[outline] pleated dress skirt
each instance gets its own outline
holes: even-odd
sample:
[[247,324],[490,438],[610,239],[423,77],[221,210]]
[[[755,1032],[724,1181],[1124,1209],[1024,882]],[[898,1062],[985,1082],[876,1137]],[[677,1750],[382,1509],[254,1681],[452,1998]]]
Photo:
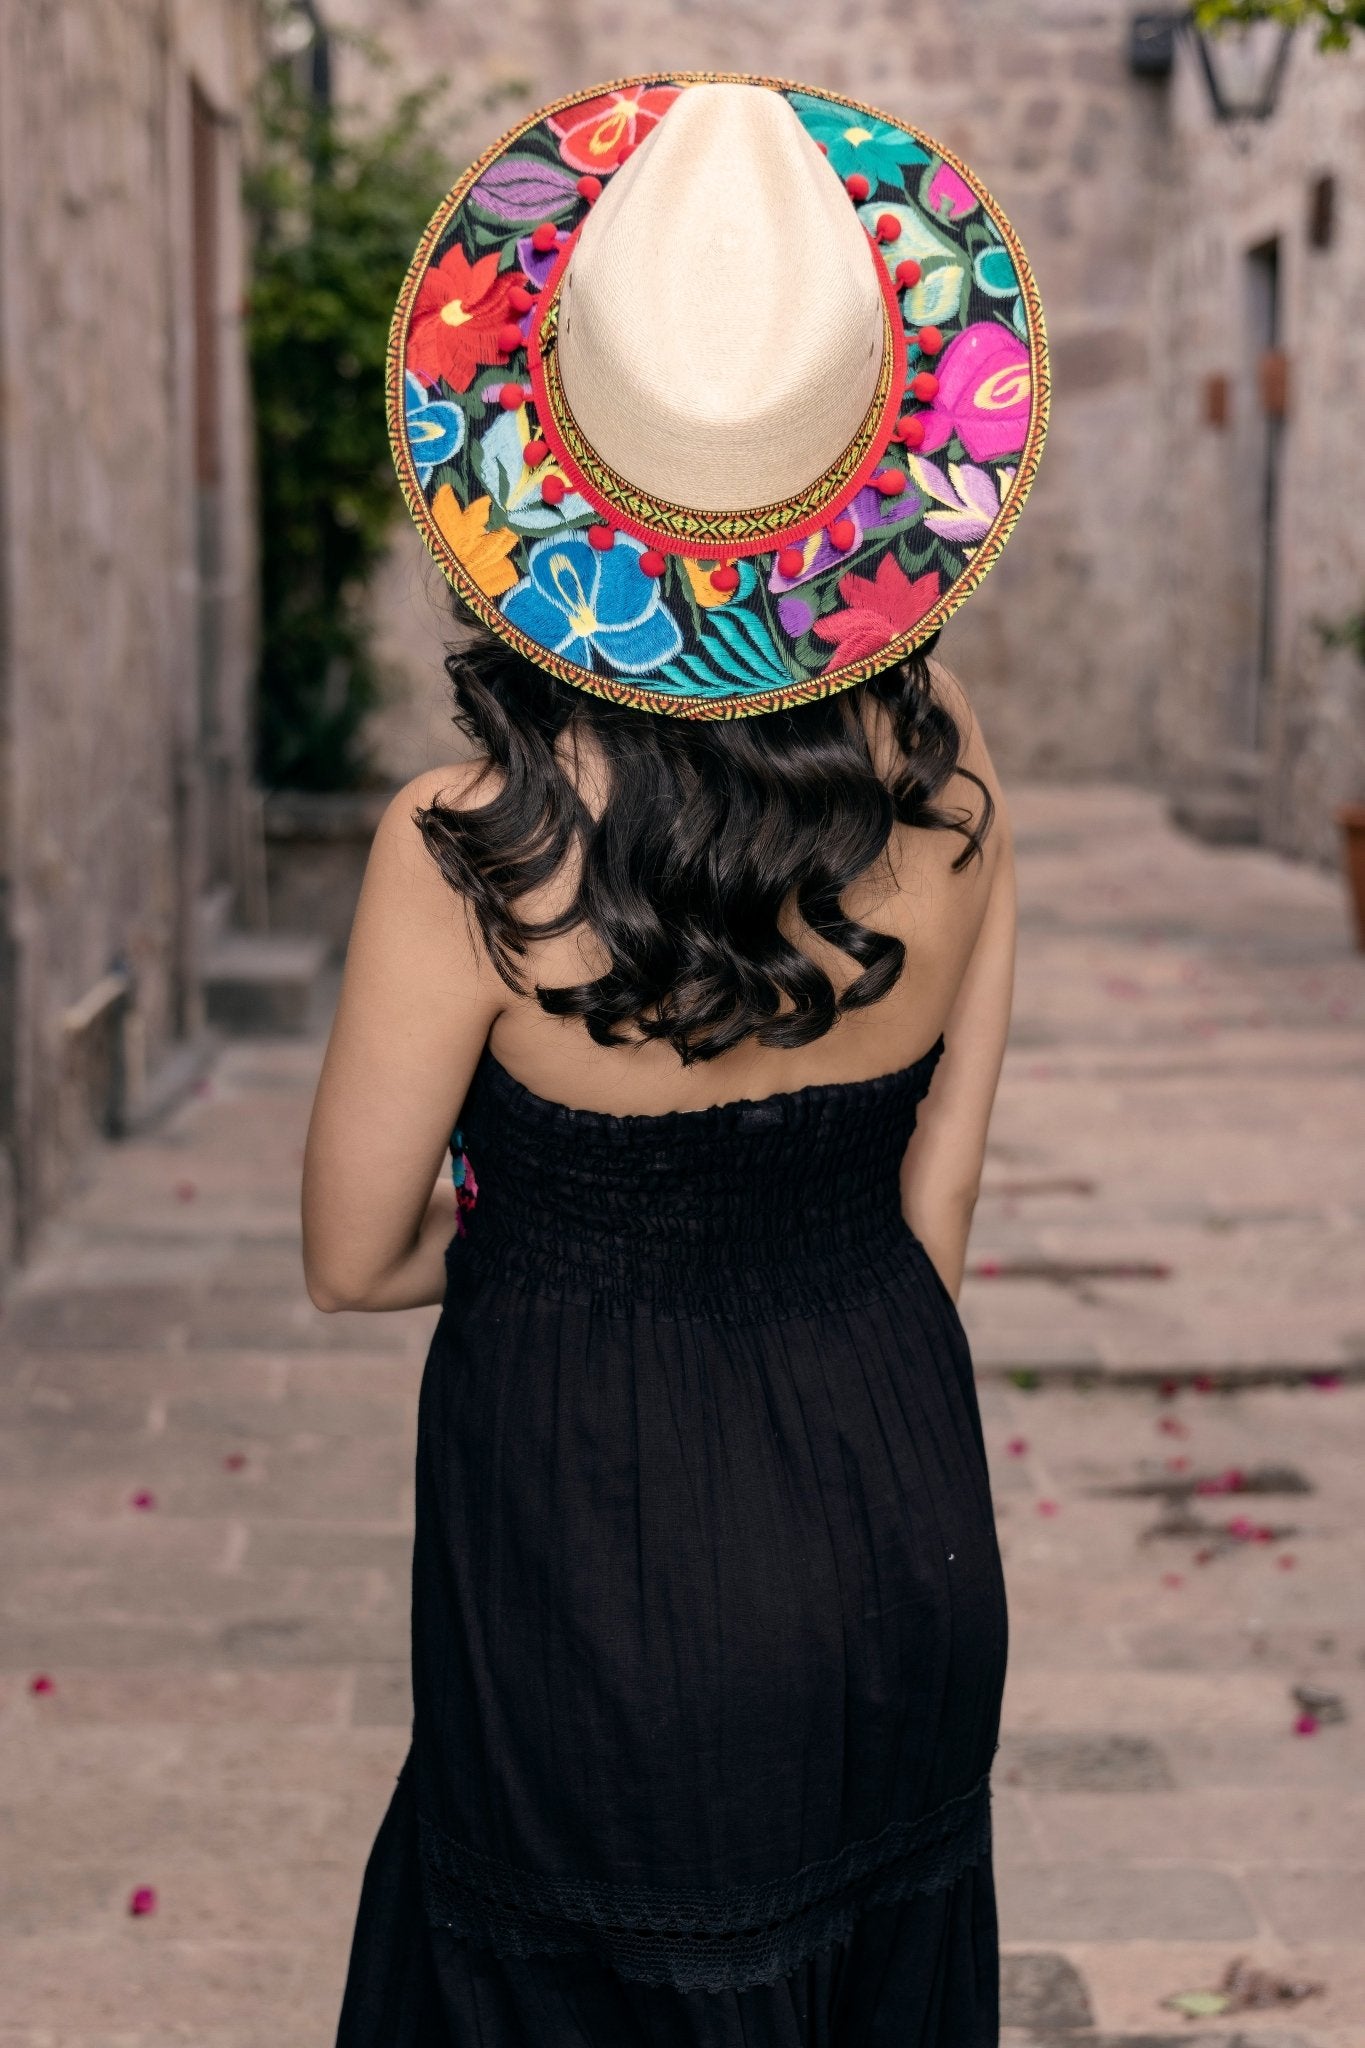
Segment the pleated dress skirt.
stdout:
[[867,1082],[825,1085],[700,1111],[620,1118],[553,1105],[523,1088],[485,1051],[460,1120],[479,1200],[447,1253],[448,1285],[420,1388],[413,1599],[413,1738],[363,1876],[337,2048],[997,2048],[999,1971],[989,1806],[1008,1643],[1003,1580],[969,1348],[952,1300],[899,1210],[899,1166],[943,1040],[909,1068]]

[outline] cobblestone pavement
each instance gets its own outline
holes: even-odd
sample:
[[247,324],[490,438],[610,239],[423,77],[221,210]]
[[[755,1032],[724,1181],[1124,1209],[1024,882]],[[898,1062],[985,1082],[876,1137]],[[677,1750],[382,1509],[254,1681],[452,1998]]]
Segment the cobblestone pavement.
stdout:
[[[1365,1266],[1358,1256],[1365,1148],[1365,981],[1332,880],[1246,851],[1209,852],[1172,835],[1151,799],[1120,790],[1025,791],[1016,799],[1025,910],[1019,1000],[967,1294],[1011,1605],[1011,1664],[995,1802],[1008,2047],[1359,2048],[1365,2035],[1365,1547],[1357,1501],[1365,1412]],[[362,1864],[406,1743],[407,1566],[414,1394],[434,1313],[324,1318],[307,1303],[298,1269],[296,1176],[321,1041],[236,1043],[198,1094],[153,1134],[95,1154],[4,1318],[0,1796],[7,1852],[0,1898],[0,2048],[326,2048],[333,2026]],[[1186,2023],[1162,1998],[1214,1988],[1237,1956],[1323,1991],[1272,2009]],[[1310,1730],[1294,1687],[1322,1693]],[[155,1889],[154,1912],[129,1911],[138,1887]]]

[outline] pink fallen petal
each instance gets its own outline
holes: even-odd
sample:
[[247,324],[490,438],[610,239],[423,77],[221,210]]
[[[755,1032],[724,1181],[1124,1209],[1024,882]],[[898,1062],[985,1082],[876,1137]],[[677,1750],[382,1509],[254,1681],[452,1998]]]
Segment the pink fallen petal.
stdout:
[[1270,1542],[1276,1539],[1276,1531],[1271,1525],[1258,1525],[1253,1532],[1253,1540],[1260,1542]]
[[1009,1455],[1016,1457],[1024,1456],[1028,1449],[1028,1440],[1022,1437],[1014,1437],[1009,1440],[1006,1447]]
[[1059,1502],[1049,1499],[1038,1500],[1037,1511],[1044,1516],[1053,1516],[1059,1511]]
[[1000,1262],[996,1260],[981,1260],[972,1269],[973,1277],[986,1278],[998,1277],[1001,1271]]
[[1172,1415],[1159,1418],[1157,1426],[1160,1432],[1170,1436],[1181,1438],[1188,1436],[1189,1432],[1188,1427],[1182,1420]]
[[1162,1399],[1171,1399],[1176,1397],[1180,1390],[1180,1382],[1174,1378],[1166,1377],[1159,1383],[1158,1392]]
[[128,1910],[131,1916],[140,1917],[153,1913],[157,1906],[157,1893],[152,1886],[139,1886],[132,1891],[128,1904]]
[[1172,1571],[1168,1571],[1162,1574],[1161,1581],[1162,1585],[1169,1588],[1177,1588],[1183,1585],[1184,1580],[1181,1574]]
[[150,1510],[156,1507],[156,1496],[149,1490],[144,1489],[135,1492],[131,1498],[131,1505],[137,1510]]
[[1213,1560],[1215,1553],[1210,1547],[1202,1547],[1193,1554],[1193,1562],[1197,1565],[1206,1565]]
[[181,1202],[187,1202],[195,1198],[197,1191],[196,1185],[188,1180],[175,1182],[174,1191],[176,1199]]
[[1305,1736],[1315,1734],[1319,1726],[1318,1720],[1312,1713],[1304,1712],[1297,1717],[1293,1725],[1296,1735]]
[[1341,1374],[1333,1369],[1309,1373],[1309,1383],[1319,1390],[1331,1391],[1339,1389],[1343,1383]]
[[1216,1383],[1212,1375],[1205,1373],[1199,1373],[1194,1376],[1191,1383],[1196,1392],[1205,1393],[1213,1391]]
[[1227,1533],[1241,1540],[1253,1540],[1257,1531],[1257,1526],[1247,1516],[1238,1516],[1231,1519],[1226,1525]]
[[55,1681],[48,1674],[37,1674],[31,1680],[29,1686],[30,1693],[39,1696],[50,1695],[55,1692]]
[[1177,1472],[1182,1472],[1188,1468],[1190,1461],[1188,1456],[1184,1454],[1178,1454],[1167,1458],[1165,1462],[1167,1469]]
[[1297,1564],[1296,1554],[1291,1553],[1281,1553],[1276,1560],[1278,1568],[1282,1570],[1287,1570],[1295,1568]]
[[1103,979],[1102,985],[1104,992],[1113,998],[1130,999],[1140,998],[1144,993],[1142,985],[1130,977],[1122,976],[1110,976]]
[[232,1471],[242,1470],[246,1466],[248,1461],[245,1453],[238,1451],[226,1454],[223,1461],[225,1468]]

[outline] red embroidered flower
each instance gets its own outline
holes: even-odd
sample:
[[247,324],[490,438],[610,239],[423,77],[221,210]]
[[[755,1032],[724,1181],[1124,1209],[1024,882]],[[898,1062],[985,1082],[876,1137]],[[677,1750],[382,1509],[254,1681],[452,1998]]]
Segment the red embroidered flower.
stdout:
[[503,353],[498,343],[498,331],[513,319],[507,300],[513,287],[525,284],[524,273],[514,268],[498,273],[498,252],[491,252],[471,263],[457,243],[423,277],[414,306],[408,342],[406,367],[430,386],[442,379],[454,390],[467,390],[480,366],[500,361]]
[[893,556],[886,555],[871,579],[851,572],[839,580],[838,590],[846,608],[817,620],[813,631],[822,639],[835,643],[836,651],[827,667],[843,666],[880,650],[896,637],[912,628],[929,610],[939,595],[939,572],[930,571],[911,582]]
[[598,174],[618,168],[623,156],[645,139],[678,96],[682,88],[669,86],[631,92],[615,91],[568,109],[548,123],[560,139],[560,153],[565,162],[579,171]]

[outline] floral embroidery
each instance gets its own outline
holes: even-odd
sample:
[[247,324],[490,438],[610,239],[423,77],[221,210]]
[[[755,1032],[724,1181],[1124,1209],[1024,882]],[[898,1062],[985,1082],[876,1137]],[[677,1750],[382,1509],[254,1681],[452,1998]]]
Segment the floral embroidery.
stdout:
[[740,689],[769,691],[788,682],[791,674],[765,626],[748,611],[740,610],[712,616],[702,637],[698,653],[691,653],[667,666],[665,673],[670,681],[689,694],[726,695]]
[[972,324],[952,340],[937,363],[938,393],[923,417],[925,431],[921,449],[932,453],[956,433],[968,455],[975,461],[995,460],[1023,449],[1032,403],[1029,348],[1009,329],[993,320]]
[[924,506],[916,489],[910,488],[894,497],[885,497],[869,485],[856,494],[845,512],[855,528],[852,548],[845,551],[835,549],[826,531],[820,531],[798,544],[804,566],[793,576],[785,577],[775,561],[768,580],[768,587],[775,593],[784,593],[836,567],[847,569],[851,555],[856,557],[869,536],[879,528],[905,525],[917,518]]
[[640,570],[639,559],[646,549],[627,536],[618,534],[611,549],[599,551],[578,533],[536,542],[529,555],[529,573],[506,595],[501,608],[504,616],[541,646],[591,669],[598,653],[613,669],[639,675],[662,667],[681,652],[683,642],[677,623],[664,605],[658,581]]
[[791,106],[815,141],[824,145],[828,160],[841,178],[860,172],[867,177],[874,190],[879,183],[902,185],[904,166],[928,163],[927,153],[909,134],[860,111],[795,92],[789,96]]
[[694,599],[703,609],[718,608],[728,603],[737,592],[718,590],[711,582],[711,575],[717,565],[713,562],[705,562],[683,557],[681,563]]
[[912,628],[932,606],[939,594],[939,572],[931,571],[911,582],[893,556],[884,556],[873,579],[850,573],[841,578],[838,588],[846,608],[815,622],[816,636],[836,646],[830,665],[841,665],[880,650],[896,637]]
[[952,221],[957,221],[975,211],[979,203],[976,195],[963,178],[946,163],[940,162],[928,177],[924,191],[924,204],[929,214]]
[[511,318],[507,294],[524,279],[517,270],[499,272],[497,252],[491,252],[470,263],[462,247],[455,243],[437,265],[425,272],[415,300],[408,342],[406,367],[430,386],[443,379],[453,390],[466,391],[480,366],[500,360],[497,332]]
[[461,507],[451,486],[444,483],[433,500],[432,511],[439,528],[479,588],[491,597],[499,596],[517,581],[517,571],[506,559],[517,545],[517,535],[510,528],[490,531],[487,522],[491,501],[486,497],[478,498],[466,507]]
[[500,411],[494,425],[483,434],[472,455],[476,474],[505,521],[517,534],[541,536],[593,518],[589,504],[576,492],[569,491],[558,505],[551,505],[542,497],[542,485],[548,475],[563,475],[557,464],[548,460],[533,472],[526,466],[524,452],[528,436],[526,409],[522,407],[513,412]]
[[406,425],[419,483],[426,486],[435,467],[452,459],[463,446],[466,428],[464,414],[458,405],[446,400],[429,400],[423,382],[409,371],[405,375]]
[[920,457],[912,457],[909,464],[918,484],[946,510],[928,512],[924,523],[930,531],[966,546],[982,540],[999,513],[1001,497],[1015,473],[1010,469],[1001,470],[998,484],[992,473],[970,463],[949,462],[947,477],[937,465]]
[[560,152],[565,162],[580,172],[600,174],[618,168],[623,152],[643,141],[678,96],[681,87],[653,87],[629,92],[616,91],[577,106],[568,113],[552,118],[548,125],[560,139]]

